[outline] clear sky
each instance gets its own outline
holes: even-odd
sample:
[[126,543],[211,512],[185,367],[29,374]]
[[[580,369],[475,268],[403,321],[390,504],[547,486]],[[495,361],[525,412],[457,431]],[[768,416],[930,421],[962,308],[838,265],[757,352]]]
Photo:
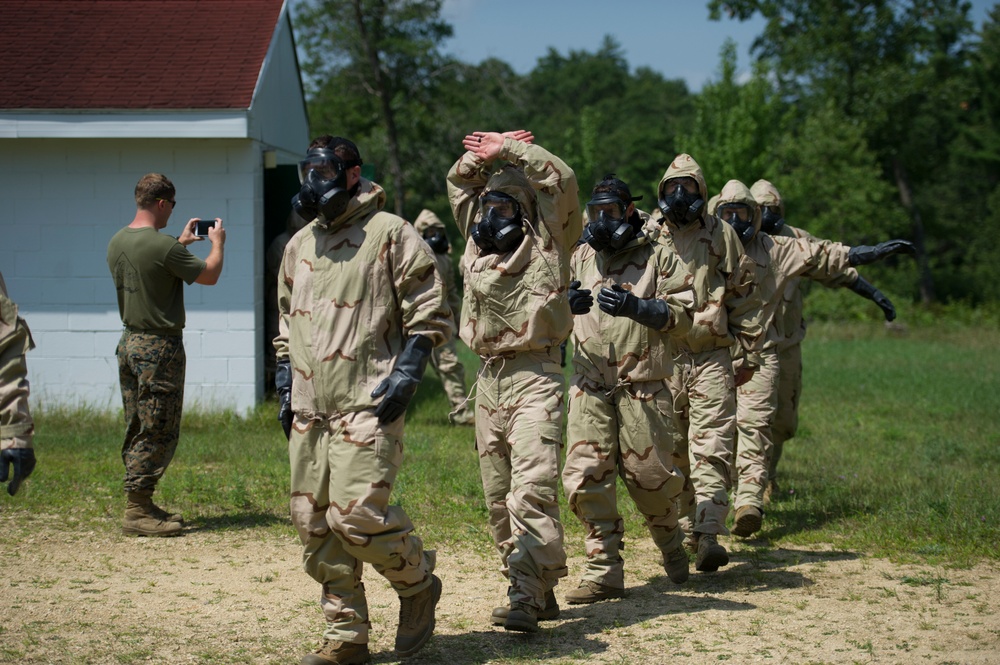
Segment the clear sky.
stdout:
[[[720,50],[727,36],[737,42],[739,71],[746,76],[750,68],[749,49],[755,37],[762,32],[765,21],[758,16],[745,22],[727,19],[709,21],[706,1],[697,0],[443,0],[442,18],[454,27],[454,37],[443,44],[443,50],[468,63],[476,64],[489,57],[495,57],[508,63],[519,73],[528,73],[551,46],[564,56],[571,50],[594,51],[600,47],[604,35],[610,34],[620,43],[631,67],[648,66],[670,79],[683,78],[691,91],[699,91],[704,83],[717,77]],[[971,16],[978,28],[995,1],[973,0]]]

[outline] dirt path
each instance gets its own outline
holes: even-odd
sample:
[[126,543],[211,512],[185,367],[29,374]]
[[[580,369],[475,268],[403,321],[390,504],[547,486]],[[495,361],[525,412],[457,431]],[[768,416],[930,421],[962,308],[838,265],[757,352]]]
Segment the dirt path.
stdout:
[[[845,551],[755,548],[733,543],[733,563],[714,575],[697,574],[683,587],[672,586],[655,563],[655,554],[647,539],[629,542],[627,569],[628,598],[590,606],[563,606],[561,617],[535,636],[509,634],[488,624],[490,608],[502,601],[505,588],[492,554],[460,547],[438,548],[438,574],[445,584],[434,639],[410,662],[473,665],[492,663],[754,663],[1000,663],[1000,584],[995,566],[956,570],[921,565],[900,566]],[[53,527],[17,541],[0,540],[0,596],[3,606],[0,628],[0,663],[293,663],[318,644],[322,629],[317,586],[300,570],[298,541],[265,531],[192,532],[175,539],[132,539],[95,533],[61,533]],[[365,571],[373,625],[372,646],[376,664],[397,662],[392,649],[398,603],[385,581],[369,569]],[[569,579],[557,588],[557,598],[577,583],[582,560],[572,557]]]

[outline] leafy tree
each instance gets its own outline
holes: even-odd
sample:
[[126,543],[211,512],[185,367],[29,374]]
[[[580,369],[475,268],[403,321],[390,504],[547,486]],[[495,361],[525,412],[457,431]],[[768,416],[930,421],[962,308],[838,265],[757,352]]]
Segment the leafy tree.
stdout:
[[307,56],[303,62],[313,131],[336,133],[369,143],[364,156],[370,161],[383,159],[388,163],[396,214],[403,214],[406,193],[407,165],[415,163],[419,147],[410,142],[415,133],[412,125],[420,119],[419,100],[426,95],[419,94],[433,88],[437,74],[446,62],[437,49],[441,41],[452,35],[452,27],[440,19],[441,0],[315,0],[300,4],[298,14],[300,42]]
[[747,83],[741,85],[737,80],[737,64],[736,44],[731,40],[727,40],[720,53],[720,79],[705,86],[694,102],[696,111],[694,122],[682,130],[678,138],[679,150],[691,154],[703,169],[710,195],[718,193],[729,179],[737,179],[749,186],[759,178],[774,178],[775,166],[774,148],[782,134],[786,113],[763,69],[759,69]]
[[878,156],[886,178],[894,184],[901,203],[909,213],[912,239],[917,244],[921,269],[919,289],[925,303],[935,298],[929,257],[936,239],[927,235],[924,215],[929,203],[922,195],[935,169],[933,165],[942,163],[955,128],[956,89],[952,81],[965,67],[971,25],[968,19],[969,3],[959,0],[710,0],[708,4],[713,19],[723,14],[742,20],[758,12],[768,21],[763,33],[754,43],[754,52],[772,66],[784,98],[812,109],[832,102],[848,118],[862,120],[868,144]]

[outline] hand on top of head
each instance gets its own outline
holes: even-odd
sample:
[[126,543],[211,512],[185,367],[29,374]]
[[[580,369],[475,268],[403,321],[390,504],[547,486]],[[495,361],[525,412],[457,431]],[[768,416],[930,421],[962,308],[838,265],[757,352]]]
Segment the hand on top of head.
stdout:
[[485,161],[491,161],[497,157],[503,145],[505,138],[510,138],[525,143],[533,143],[534,137],[529,130],[513,130],[504,133],[475,131],[463,138],[463,147]]

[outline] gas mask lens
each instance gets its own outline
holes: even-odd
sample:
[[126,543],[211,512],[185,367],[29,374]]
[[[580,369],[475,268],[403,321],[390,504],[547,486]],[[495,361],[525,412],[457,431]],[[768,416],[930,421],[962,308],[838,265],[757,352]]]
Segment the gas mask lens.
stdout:
[[489,193],[481,199],[481,212],[484,219],[492,217],[507,220],[519,218],[519,204],[512,198],[501,194]]
[[607,221],[619,221],[625,218],[625,206],[619,199],[614,201],[596,202],[588,203],[587,208],[587,214],[589,222],[595,222],[599,220],[602,214]]
[[733,224],[737,222],[748,222],[751,217],[751,212],[749,206],[742,204],[722,204],[718,209],[717,213],[720,219],[728,223]]
[[695,194],[699,194],[699,189],[697,181],[693,178],[687,177],[681,177],[668,180],[665,184],[663,194],[666,196],[672,195]]
[[335,180],[340,174],[343,169],[343,162],[332,151],[324,150],[319,150],[310,152],[305,159],[298,163],[298,173],[300,184],[304,184],[310,172],[315,171],[317,177],[322,180]]

